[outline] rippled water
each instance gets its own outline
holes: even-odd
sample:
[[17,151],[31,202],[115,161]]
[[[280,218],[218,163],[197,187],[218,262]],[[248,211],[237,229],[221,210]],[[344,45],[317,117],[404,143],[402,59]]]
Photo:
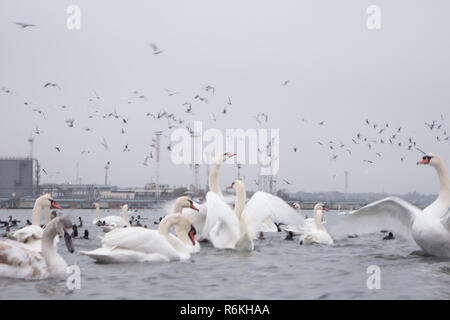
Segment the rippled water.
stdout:
[[[110,265],[98,264],[88,257],[79,255],[77,251],[94,249],[102,245],[97,235],[103,235],[102,231],[91,223],[95,215],[94,210],[62,210],[71,215],[73,222],[81,216],[92,240],[74,239],[75,254],[68,253],[63,241],[59,241],[59,251],[69,265],[76,264],[81,267],[81,289],[70,291],[63,280],[28,281],[0,278],[0,299],[450,299],[450,260],[413,254],[419,248],[400,238],[382,242],[383,232],[335,242],[332,246],[313,245],[301,246],[295,241],[286,241],[284,233],[265,234],[266,240],[255,240],[255,251],[248,253],[216,249],[207,243],[201,243],[201,253],[192,255],[190,260],[184,261]],[[369,276],[366,272],[369,265],[378,265],[381,270],[381,290],[368,290],[366,283]],[[31,218],[31,210],[0,210],[0,219],[5,220],[10,214],[23,222]],[[162,212],[145,210],[138,213],[147,220],[140,220],[151,228],[157,228],[152,222],[163,216]],[[325,214],[326,227],[330,228],[341,216],[332,211]],[[109,210],[101,215],[120,215],[120,210]],[[84,227],[78,231],[83,236]],[[4,233],[4,229],[0,227],[0,234]]]

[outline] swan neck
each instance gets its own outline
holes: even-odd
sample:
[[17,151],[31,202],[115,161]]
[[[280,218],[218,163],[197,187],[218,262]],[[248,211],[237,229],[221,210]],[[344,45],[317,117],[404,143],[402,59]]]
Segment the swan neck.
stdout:
[[443,164],[439,164],[436,168],[436,170],[438,174],[440,185],[440,191],[439,195],[438,200],[447,203],[447,205],[450,205],[450,183],[447,170],[445,166]]
[[168,236],[170,229],[170,228],[178,222],[178,215],[172,214],[167,216],[159,223],[159,225],[158,230],[160,234],[165,235],[163,236]]
[[99,220],[99,206],[97,206],[96,209],[96,220]]
[[57,232],[55,224],[51,224],[46,226],[43,233],[41,245],[42,249],[42,254],[48,263],[50,263],[54,256],[57,255],[57,249],[54,244],[54,239],[57,235]]
[[36,225],[39,226],[40,224],[40,217],[42,209],[42,208],[39,202],[37,201],[36,201],[33,208],[32,213],[32,225]]
[[322,222],[322,217],[323,213],[322,210],[315,210],[314,213],[314,218],[315,224],[317,229],[324,229]]
[[122,208],[122,217],[126,222],[128,226],[130,226],[128,218],[128,210],[124,208]]
[[44,211],[45,224],[47,225],[51,220],[50,213],[50,206],[45,206]]
[[240,184],[235,184],[236,191],[235,208],[235,212],[239,220],[245,207],[246,195],[246,193],[245,186],[244,186]]
[[176,202],[174,208],[174,212],[172,213],[182,213],[182,211],[183,207],[181,203]]
[[208,179],[208,182],[210,191],[214,192],[220,195],[222,195],[222,194],[218,181],[218,175],[221,163],[220,161],[216,160],[212,166]]

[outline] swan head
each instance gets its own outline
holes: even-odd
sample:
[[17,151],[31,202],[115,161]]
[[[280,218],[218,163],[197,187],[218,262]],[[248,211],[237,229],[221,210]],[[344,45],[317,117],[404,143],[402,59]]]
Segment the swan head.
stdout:
[[122,207],[122,211],[123,211],[127,212],[128,210],[128,204],[124,204]]
[[94,208],[99,209],[100,207],[99,203],[96,202],[95,204],[94,202],[91,208]]
[[216,163],[223,163],[225,162],[230,158],[234,156],[236,156],[236,154],[234,153],[226,152],[222,154],[219,154],[216,159]]
[[291,206],[293,206],[291,207],[297,210],[301,209],[301,207],[299,203],[298,202],[294,202]]
[[187,196],[183,196],[178,198],[177,199],[174,207],[176,208],[175,211],[177,211],[177,209],[181,211],[184,208],[190,208],[196,211],[200,211],[199,210],[195,205],[193,201]]
[[314,207],[314,211],[322,210],[323,211],[327,211],[329,210],[324,203],[321,202],[317,203]]
[[421,160],[417,162],[418,166],[420,164],[429,165],[434,167],[438,167],[439,166],[443,163],[442,159],[438,154],[434,153],[429,153],[425,155],[424,155]]
[[242,181],[243,180],[237,179],[236,180],[232,182],[232,184],[228,187],[226,188],[231,189],[236,189],[238,187],[243,187],[244,185]]
[[63,209],[58,205],[56,203],[52,197],[49,193],[42,195],[37,201],[40,203],[41,208],[49,207],[52,208],[59,209]]
[[61,216],[54,219],[50,222],[46,228],[46,230],[55,227],[58,235],[64,238],[65,243],[67,248],[70,253],[73,253],[74,251],[72,243],[72,239],[71,234],[73,231],[72,227],[72,223],[69,217],[70,216]]

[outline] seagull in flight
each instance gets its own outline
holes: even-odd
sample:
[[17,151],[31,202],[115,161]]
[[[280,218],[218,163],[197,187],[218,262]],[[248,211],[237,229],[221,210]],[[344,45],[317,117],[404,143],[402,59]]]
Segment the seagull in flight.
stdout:
[[41,114],[44,118],[45,120],[46,118],[46,117],[43,111],[42,111],[38,109],[32,109],[31,111],[37,112],[37,113]]
[[104,137],[102,137],[102,140],[101,145],[106,149],[104,150],[108,150],[109,147]]
[[168,89],[165,89],[165,90],[169,96],[172,96],[176,94],[178,94],[181,92],[175,92]]
[[157,45],[153,43],[150,43],[149,45],[153,50],[153,55],[156,55],[162,53],[163,51],[159,49]]
[[74,127],[74,123],[75,119],[73,118],[71,119],[67,119],[65,122],[67,123],[68,127]]
[[55,83],[48,82],[44,85],[44,89],[45,88],[50,86],[55,87],[57,87],[60,91],[61,89],[59,85]]
[[128,150],[128,152],[131,151],[128,146],[128,144],[126,144],[123,150],[123,152],[127,152]]
[[19,22],[13,22],[18,25],[23,29],[29,27],[33,27],[37,25],[27,23]]
[[207,91],[212,91],[212,95],[216,94],[215,93],[215,88],[209,85],[208,84],[205,88],[205,91],[209,92]]

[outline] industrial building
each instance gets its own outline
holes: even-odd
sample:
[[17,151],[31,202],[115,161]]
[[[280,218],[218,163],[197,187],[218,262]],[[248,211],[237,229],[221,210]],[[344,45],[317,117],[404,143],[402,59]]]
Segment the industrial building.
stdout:
[[32,197],[36,195],[38,191],[37,188],[39,184],[39,164],[36,159],[28,158],[0,158],[0,198],[17,198]]

